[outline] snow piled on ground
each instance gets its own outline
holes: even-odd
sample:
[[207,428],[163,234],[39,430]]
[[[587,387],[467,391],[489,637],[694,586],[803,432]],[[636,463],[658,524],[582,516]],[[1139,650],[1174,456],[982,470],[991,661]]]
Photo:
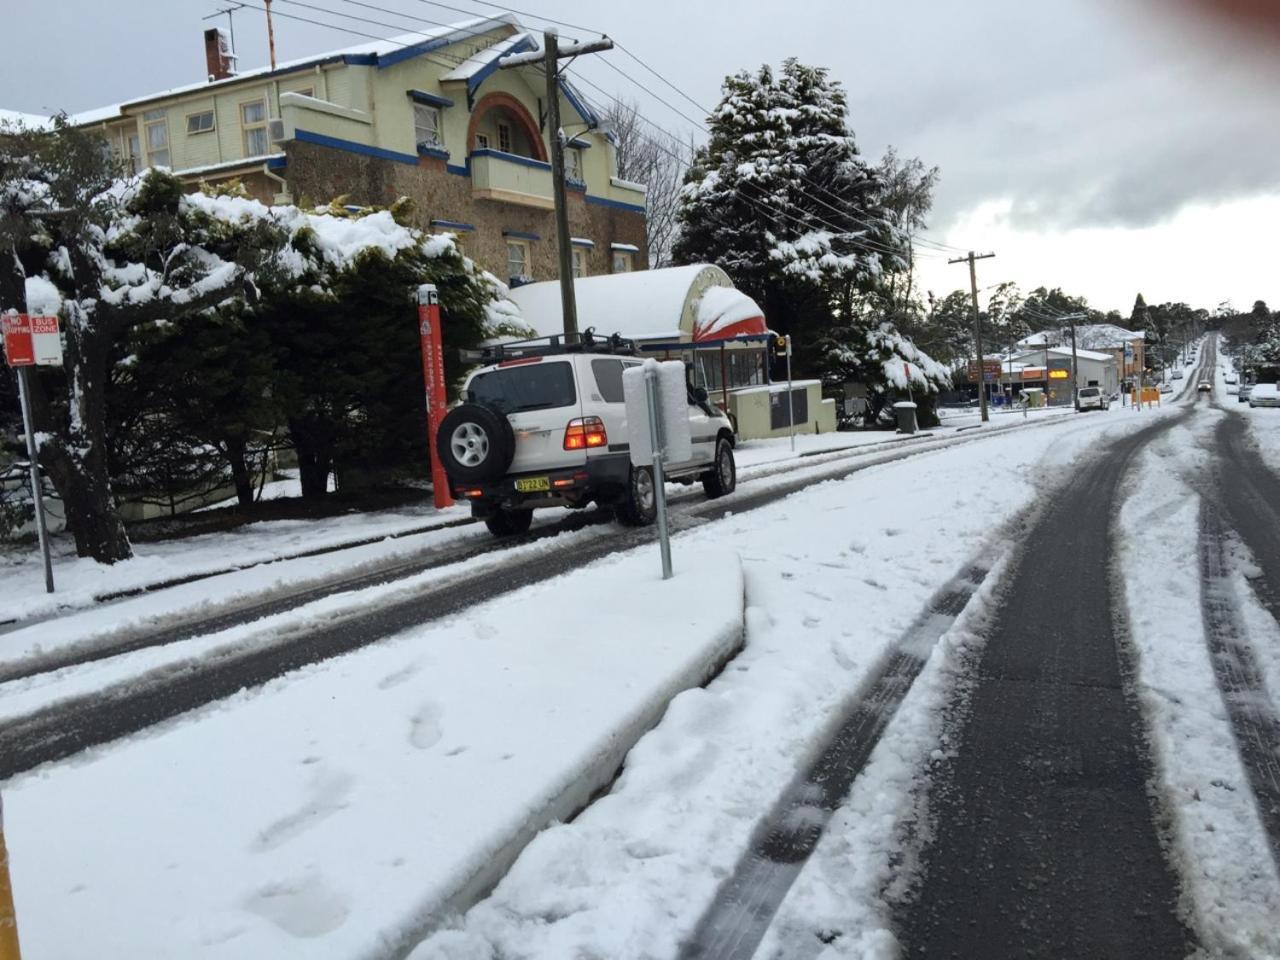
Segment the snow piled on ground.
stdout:
[[[605,957],[616,960],[674,956],[736,862],[758,821],[794,776],[820,732],[830,724],[937,589],[998,535],[1001,521],[1043,494],[1041,459],[1052,448],[1077,461],[1097,445],[1100,432],[1129,431],[1150,421],[1136,416],[1086,418],[1057,430],[1024,431],[869,469],[853,478],[819,484],[772,507],[698,529],[676,540],[677,564],[684,545],[712,541],[736,547],[744,559],[749,605],[746,649],[716,682],[676,698],[662,724],[636,746],[615,789],[570,824],[552,827],[534,841],[493,893],[456,924],[426,940],[411,955],[412,960],[561,960],[568,957]],[[876,811],[872,833],[890,837],[896,817],[910,804],[904,791],[932,749],[928,713],[939,708],[945,683],[931,679],[894,722],[921,725],[886,749],[868,794],[860,781],[842,824],[859,822],[859,812]],[[841,861],[843,908],[870,917],[886,853],[858,862]],[[974,481],[999,463],[1001,495]]]
[[1190,920],[1217,956],[1280,957],[1280,882],[1215,677],[1202,620],[1198,538],[1200,499],[1189,484],[1206,467],[1208,452],[1196,446],[1196,435],[1210,432],[1221,414],[1197,414],[1188,426],[1177,426],[1142,454],[1129,478],[1129,495],[1118,518],[1119,568],[1124,580],[1131,638],[1137,652],[1138,690],[1152,740],[1162,800],[1172,816],[1174,859],[1189,897]]
[[14,779],[6,785],[7,836],[24,951],[28,957],[360,957],[395,954],[442,913],[442,903],[469,883],[492,883],[531,825],[567,816],[611,777],[625,751],[679,690],[699,684],[741,642],[744,582],[736,555],[712,545],[681,548],[675,580],[662,582],[655,550],[632,551],[338,659],[316,664],[122,742]]
[[[248,524],[223,532],[134,545],[134,558],[110,565],[75,556],[70,536],[53,538],[55,594],[44,593],[43,569],[38,549],[32,544],[8,545],[0,557],[6,590],[0,603],[0,622],[27,620],[94,606],[96,596],[146,587],[184,577],[268,563],[309,551],[380,537],[391,537],[469,517],[466,506],[439,511],[425,505],[371,513],[355,513],[314,520],[278,520]],[[200,585],[192,596],[200,604],[212,597],[223,599],[277,585],[288,569],[282,566],[239,578],[242,587],[229,593],[220,586]],[[0,633],[0,651],[12,651],[15,647]],[[421,540],[396,545],[409,549],[421,549]],[[306,576],[317,573],[316,563],[306,564]],[[166,594],[169,602],[177,595]]]

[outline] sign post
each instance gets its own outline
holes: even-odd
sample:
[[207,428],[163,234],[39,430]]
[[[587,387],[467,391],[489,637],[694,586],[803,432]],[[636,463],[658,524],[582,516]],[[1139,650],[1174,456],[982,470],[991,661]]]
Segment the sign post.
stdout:
[[786,360],[788,391],[788,415],[791,451],[795,452],[795,428],[791,357],[792,359],[792,342],[790,334],[785,336],[786,344]]
[[437,437],[439,426],[445,415],[447,404],[443,360],[443,349],[438,290],[434,284],[422,284],[418,290],[418,316],[428,422],[428,441],[435,508],[439,509],[453,505],[446,475],[437,450]]
[[622,373],[631,469],[651,467],[655,511],[664,581],[672,577],[672,567],[665,485],[665,464],[685,462],[693,457],[692,440],[688,414],[686,371],[682,361],[659,362],[649,358],[643,365],[630,367]]
[[645,389],[650,435],[652,439],[653,479],[655,495],[656,518],[658,529],[662,571],[662,578],[666,580],[672,578],[672,564],[666,506],[665,479],[663,465],[665,442],[662,418],[659,411],[659,377],[657,365],[645,369]]
[[46,593],[55,591],[41,480],[30,399],[30,367],[36,365],[60,365],[62,361],[60,332],[57,318],[8,313],[0,317],[4,340],[6,361],[15,371],[18,382],[20,403],[23,418],[36,525],[45,576]]

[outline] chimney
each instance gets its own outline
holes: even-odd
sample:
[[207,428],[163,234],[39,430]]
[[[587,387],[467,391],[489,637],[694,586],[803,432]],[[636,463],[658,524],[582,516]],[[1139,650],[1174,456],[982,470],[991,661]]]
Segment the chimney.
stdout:
[[204,40],[208,77],[211,82],[228,78],[236,73],[235,67],[236,57],[231,48],[227,35],[218,28],[209,28],[204,33]]

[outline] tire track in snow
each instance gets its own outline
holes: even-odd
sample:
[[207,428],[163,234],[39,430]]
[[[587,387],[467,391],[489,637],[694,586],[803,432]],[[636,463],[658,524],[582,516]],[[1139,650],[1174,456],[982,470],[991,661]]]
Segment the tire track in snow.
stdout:
[[866,680],[865,693],[854,701],[805,771],[788,787],[758,827],[749,848],[715,898],[680,955],[683,960],[747,960],[752,957],[778,909],[820,839],[830,818],[843,804],[850,789],[927,660],[936,641],[949,630],[988,575],[989,567],[974,563],[945,585],[900,639],[879,669]]
[[1225,549],[1227,536],[1219,509],[1207,500],[1202,500],[1199,540],[1204,626],[1216,679],[1256,801],[1259,815],[1270,841],[1272,856],[1280,870],[1280,717],[1256,663],[1241,615],[1240,604],[1233,587]]

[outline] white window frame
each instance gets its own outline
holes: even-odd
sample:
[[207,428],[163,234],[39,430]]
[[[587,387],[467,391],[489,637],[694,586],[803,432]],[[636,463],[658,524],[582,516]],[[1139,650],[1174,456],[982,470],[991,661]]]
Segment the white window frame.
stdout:
[[[443,149],[444,145],[442,125],[443,116],[440,108],[429,104],[413,103],[413,110],[415,146],[420,147],[425,147],[433,149]],[[423,119],[430,119],[430,124],[423,123]],[[424,134],[429,135],[424,140]]]
[[[211,108],[206,110],[197,111],[186,115],[186,132],[188,136],[196,135],[215,132],[216,128],[216,114],[215,109]],[[197,118],[207,117],[209,118],[209,126],[196,129],[192,129],[192,121]]]
[[[532,249],[529,241],[513,237],[506,237],[508,278],[523,277],[532,277],[531,261],[532,257]],[[518,271],[513,271],[513,252],[516,248],[522,252],[522,269]]]
[[121,131],[122,139],[122,156],[129,173],[135,175],[142,171],[143,165],[142,137],[135,128],[131,130],[127,128]]
[[[613,250],[611,258],[611,274],[634,272],[634,255],[632,251]],[[619,269],[619,263],[624,265],[623,269]]]
[[476,133],[476,148],[485,150],[490,149],[489,140],[488,136],[483,133]]
[[[266,98],[260,97],[254,99],[240,102],[238,106],[240,124],[242,132],[242,145],[245,157],[265,156],[270,153],[270,138],[268,126],[269,114]],[[246,108],[257,105],[262,107],[262,121],[249,121],[246,116]],[[260,134],[263,142],[263,150],[254,150],[250,149],[251,137]]]
[[572,249],[572,275],[575,279],[589,276],[589,250],[581,246],[574,246]]
[[[143,116],[143,132],[142,145],[145,151],[146,165],[150,167],[161,166],[172,167],[172,147],[169,135],[167,111],[162,109],[146,112]],[[158,146],[153,146],[152,141],[152,129],[159,129],[163,135],[163,143]]]
[[498,144],[498,148],[500,152],[507,153],[513,153],[513,141],[511,125],[509,123],[497,122]]

